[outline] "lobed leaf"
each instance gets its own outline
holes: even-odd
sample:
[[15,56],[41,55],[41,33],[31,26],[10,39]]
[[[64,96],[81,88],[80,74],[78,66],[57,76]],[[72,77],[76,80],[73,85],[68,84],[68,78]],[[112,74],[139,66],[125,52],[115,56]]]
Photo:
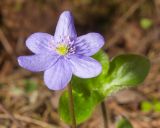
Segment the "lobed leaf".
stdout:
[[106,78],[106,85],[105,89],[107,94],[111,94],[116,91],[121,89],[130,87],[137,86],[137,84],[139,84],[143,82],[146,77],[148,73],[150,68],[150,64],[149,60],[145,57],[139,55],[129,54],[123,54],[125,55],[120,55],[115,57],[110,63],[110,68],[108,72],[108,74]]
[[[91,95],[92,96],[88,97],[84,96],[82,93],[78,93],[73,91],[74,103],[74,109],[76,117],[76,121],[78,125],[79,124],[83,122],[89,118],[93,112],[94,109],[97,104],[93,99],[93,97],[96,97]],[[60,116],[60,118],[66,122],[66,123],[71,124],[71,119],[69,108],[68,94],[67,91],[65,91],[60,98],[59,105],[59,111],[58,109]],[[95,95],[94,92],[93,94]]]
[[[105,99],[105,97],[121,89],[122,89],[135,86],[140,83],[143,82],[149,71],[150,65],[149,60],[146,58],[142,56],[130,54],[120,55],[116,57],[110,62],[106,54],[102,51],[100,51],[93,57],[96,59],[102,64],[103,71],[102,72],[98,77],[90,79],[82,79],[75,77],[72,79],[71,83],[73,86],[74,103],[76,118],[77,123],[79,124],[83,122],[88,119],[91,115],[93,111],[98,104]],[[59,106],[59,112],[61,119],[70,124],[71,120],[69,115],[68,100],[68,93],[65,91],[62,95],[60,99]]]
[[[73,86],[74,105],[75,110],[76,118],[77,123],[79,124],[88,119],[91,115],[95,107],[99,102],[103,100],[104,96],[102,96],[103,90],[103,88],[101,87],[104,81],[108,71],[109,67],[109,60],[106,54],[102,51],[100,51],[96,55],[92,56],[99,61],[101,63],[104,70],[102,72],[98,77],[90,79],[82,79],[75,77],[73,79],[71,82],[71,83]],[[59,112],[61,119],[70,124],[71,122],[70,115],[69,117],[68,98],[68,94],[66,90],[62,95],[59,102]]]

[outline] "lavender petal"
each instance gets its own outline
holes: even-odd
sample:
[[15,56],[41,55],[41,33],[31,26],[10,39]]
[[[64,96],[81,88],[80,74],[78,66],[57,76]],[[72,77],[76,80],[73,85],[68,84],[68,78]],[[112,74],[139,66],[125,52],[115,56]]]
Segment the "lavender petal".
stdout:
[[77,56],[73,55],[75,56],[71,56],[70,61],[72,65],[72,68],[73,74],[81,78],[90,78],[95,77],[101,73],[102,68],[100,63],[90,57],[82,56]]
[[55,33],[54,37],[55,36],[56,41],[64,41],[62,40],[66,38],[75,39],[77,36],[75,28],[74,23],[74,22],[71,12],[67,11],[64,11],[60,16],[60,17],[57,24]]
[[99,51],[99,49],[103,46],[105,41],[104,40],[104,39],[100,34],[96,33],[88,33],[88,34],[78,37],[75,43],[76,49],[76,53],[79,54],[87,56],[91,56],[95,54],[95,53]]
[[56,62],[59,57],[58,55],[46,54],[42,54],[44,55],[37,54],[39,55],[24,56],[22,56],[18,57],[18,62],[20,66],[28,70],[36,72],[43,71],[49,68],[50,68],[50,66],[54,65],[55,61]]
[[44,76],[44,80],[47,87],[52,90],[60,90],[65,88],[71,79],[72,75],[72,71],[70,66],[68,62],[63,58],[62,58],[58,60],[56,64],[49,69],[45,71]]
[[50,51],[54,51],[52,49],[54,43],[53,38],[53,36],[49,34],[45,33],[38,32],[36,33],[35,33],[28,37],[26,41],[26,45],[32,52],[37,54],[41,53],[45,53]]

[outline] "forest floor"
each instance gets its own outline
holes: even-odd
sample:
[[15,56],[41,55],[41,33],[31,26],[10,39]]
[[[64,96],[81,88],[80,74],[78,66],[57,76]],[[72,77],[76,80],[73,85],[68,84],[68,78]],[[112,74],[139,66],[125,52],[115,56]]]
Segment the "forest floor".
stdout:
[[[67,128],[68,126],[63,123],[59,118],[57,110],[58,106],[58,100],[61,92],[57,92],[49,91],[43,84],[42,73],[32,73],[21,68],[17,65],[16,57],[20,55],[29,54],[29,50],[25,47],[25,40],[31,33],[38,32],[44,32],[53,33],[60,13],[64,10],[68,9],[72,11],[75,18],[75,25],[79,35],[81,35],[93,31],[101,33],[106,38],[106,43],[104,49],[111,59],[114,56],[123,53],[132,53],[144,55],[150,59],[152,66],[149,74],[145,81],[139,87],[120,91],[120,92],[109,97],[106,101],[106,105],[108,109],[110,122],[110,128],[115,127],[115,123],[119,117],[124,116],[128,118],[135,128],[160,128],[160,0],[133,0],[129,1],[117,0],[112,0],[110,3],[105,0],[76,0],[72,0],[68,2],[64,0],[37,0],[33,1],[29,0],[0,0],[0,128],[62,128]],[[100,107],[98,106],[91,118],[85,123],[80,125],[79,128],[102,128],[103,124],[101,114]],[[150,104],[152,105],[150,109]]]

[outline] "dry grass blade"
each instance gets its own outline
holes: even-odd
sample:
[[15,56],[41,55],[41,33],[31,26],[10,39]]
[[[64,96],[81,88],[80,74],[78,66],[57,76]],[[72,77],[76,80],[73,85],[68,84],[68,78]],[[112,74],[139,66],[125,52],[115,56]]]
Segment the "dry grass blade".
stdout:
[[[52,124],[49,124],[45,122],[30,118],[25,116],[20,116],[22,115],[15,114],[14,116],[16,120],[17,120],[30,124],[34,124],[43,128],[59,128],[59,127]],[[9,115],[5,114],[0,114],[0,119],[11,119],[11,117]]]
[[0,105],[0,110],[1,110],[5,113],[6,113],[7,116],[16,124],[18,128],[21,128],[21,124],[19,123],[18,122],[12,114],[1,104]]
[[0,40],[3,46],[8,54],[11,55],[13,54],[13,50],[9,42],[5,36],[2,30],[0,28]]

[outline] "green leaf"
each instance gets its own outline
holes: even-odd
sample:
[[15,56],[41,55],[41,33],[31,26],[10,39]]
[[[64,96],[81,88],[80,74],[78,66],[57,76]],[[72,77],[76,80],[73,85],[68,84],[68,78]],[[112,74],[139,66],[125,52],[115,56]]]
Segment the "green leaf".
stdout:
[[[84,121],[90,117],[93,111],[96,104],[94,102],[92,98],[92,95],[91,97],[87,97],[85,96],[81,93],[79,93],[73,92],[74,102],[74,112],[75,110],[76,120],[77,124],[79,124]],[[71,121],[69,107],[68,94],[66,90],[61,97],[59,103],[59,110],[60,118],[66,122],[66,123],[71,124]]]
[[135,86],[140,83],[143,82],[146,77],[148,73],[150,68],[150,64],[149,60],[145,57],[139,55],[129,54],[123,54],[125,55],[120,55],[115,57],[110,63],[110,68],[107,76],[106,77],[106,83],[105,87],[106,93],[110,94],[117,91],[117,90],[130,87]]
[[31,80],[26,80],[25,83],[25,92],[30,93],[36,90],[37,89],[37,85],[35,81]]
[[[90,79],[81,79],[76,77],[75,76],[71,82],[72,86],[73,84],[74,107],[76,116],[76,120],[78,124],[88,119],[91,115],[97,104],[104,99],[103,92],[103,88],[101,87],[103,83],[105,80],[109,67],[109,61],[107,56],[103,51],[99,51],[95,56],[92,56],[96,59],[102,64],[103,70],[102,72],[98,77]],[[66,123],[70,123],[71,122],[68,105],[68,93],[65,91],[61,97],[59,103],[59,110],[60,118],[66,122]]]
[[155,112],[160,112],[160,102],[159,101],[156,101],[155,103],[154,101],[153,108]]
[[123,117],[123,118],[120,119],[117,123],[116,128],[133,128],[132,124],[128,121],[130,120],[127,120],[127,119]]
[[153,25],[153,21],[150,19],[146,18],[142,18],[140,21],[140,26],[144,29],[148,29]]
[[141,104],[141,110],[144,112],[150,112],[152,109],[152,104],[148,101],[143,101]]
[[[74,103],[76,116],[76,120],[78,124],[88,119],[91,115],[96,106],[102,101],[103,101],[105,97],[118,90],[121,89],[128,87],[134,86],[142,82],[148,73],[150,65],[149,60],[142,56],[134,55],[130,54],[126,55],[122,55],[115,57],[109,64],[109,61],[107,56],[103,51],[99,51],[94,57],[96,59],[102,64],[102,68],[103,68],[102,72],[98,77],[89,79],[82,79],[75,77],[72,79],[71,83],[73,86]],[[68,93],[64,92],[60,99],[59,106],[59,112],[61,119],[67,123],[70,123],[71,121],[69,114],[68,101]]]

